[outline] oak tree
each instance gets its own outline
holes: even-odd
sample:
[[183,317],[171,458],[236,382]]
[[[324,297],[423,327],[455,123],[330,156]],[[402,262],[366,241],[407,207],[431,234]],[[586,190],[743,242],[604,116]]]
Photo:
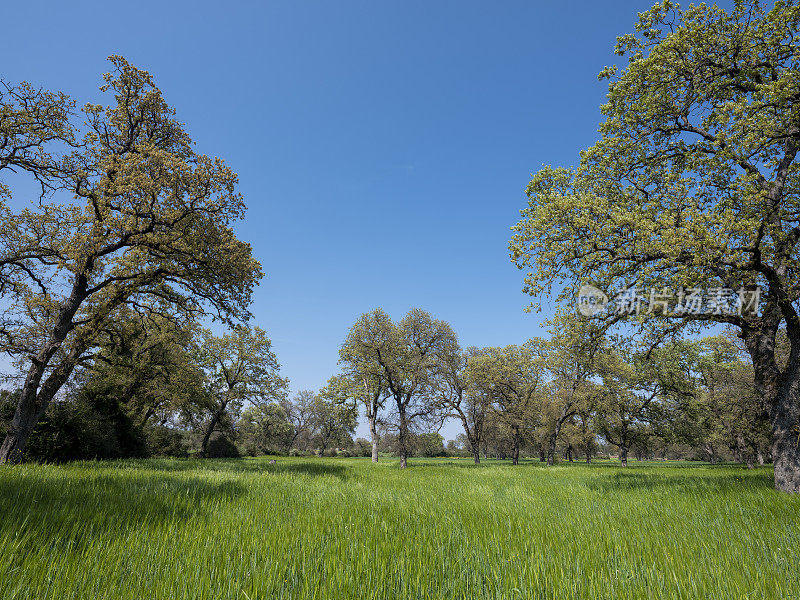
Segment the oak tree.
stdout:
[[214,432],[222,433],[235,422],[245,404],[260,406],[277,403],[285,397],[288,380],[279,376],[279,363],[271,348],[272,344],[265,331],[258,327],[238,326],[219,337],[204,329],[198,342],[196,362],[205,372],[208,402],[201,414],[203,431],[200,451],[202,456],[206,455],[210,439]]
[[9,184],[0,185],[0,288],[4,310],[0,324],[0,350],[15,358],[25,372],[13,419],[0,449],[0,462],[21,460],[32,427],[77,367],[90,354],[104,325],[116,319],[122,307],[148,310],[156,304],[186,314],[208,313],[228,321],[246,318],[252,290],[262,273],[247,244],[237,239],[231,225],[244,215],[245,204],[236,190],[237,175],[221,161],[196,152],[191,139],[149,74],[117,56],[110,58],[115,71],[105,76],[101,90],[112,97],[108,106],[85,105],[82,116],[86,126],[78,126],[71,113],[71,102],[61,94],[38,93],[23,85],[0,99],[0,177],[9,169],[29,174],[49,192],[29,207],[14,211],[8,208]]
[[[769,11],[757,0],[739,0],[729,12],[703,3],[683,9],[667,0],[641,14],[635,32],[619,37],[615,51],[629,60],[624,68],[607,67],[600,75],[610,81],[599,142],[582,153],[578,169],[543,168],[528,185],[529,204],[511,242],[511,258],[526,272],[525,291],[535,296],[556,289],[563,300],[587,280],[607,293],[622,289],[671,290],[674,295],[684,288],[732,290],[727,299],[744,309],[733,311],[710,305],[699,311],[652,311],[669,328],[725,323],[737,329],[753,361],[755,383],[769,409],[776,489],[800,492],[800,332],[798,264],[800,170],[796,159],[800,144],[800,46],[796,33],[800,24],[800,7],[794,2],[777,2]],[[792,349],[784,366],[775,361],[775,337],[783,322]]]

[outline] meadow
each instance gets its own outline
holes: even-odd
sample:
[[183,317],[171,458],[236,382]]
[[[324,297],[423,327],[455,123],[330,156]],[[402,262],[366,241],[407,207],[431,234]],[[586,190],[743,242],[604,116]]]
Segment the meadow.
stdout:
[[510,598],[616,598],[791,598],[800,596],[800,498],[772,490],[771,470],[683,463],[635,463],[626,469],[613,464],[540,466],[537,460],[515,467],[499,461],[476,467],[467,460],[414,460],[404,473],[391,458],[377,465],[358,459],[279,458],[274,466],[265,459],[219,460],[154,460],[75,463],[63,466],[27,465],[0,468],[0,599],[184,599]]

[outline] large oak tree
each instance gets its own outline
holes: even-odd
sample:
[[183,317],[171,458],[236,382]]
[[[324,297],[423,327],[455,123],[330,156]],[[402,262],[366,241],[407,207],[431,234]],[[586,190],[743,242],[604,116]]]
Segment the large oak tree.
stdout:
[[[703,4],[682,10],[667,0],[641,15],[635,32],[618,38],[617,53],[629,59],[624,69],[606,68],[600,75],[609,79],[608,101],[603,107],[602,139],[583,153],[577,170],[547,167],[534,176],[528,187],[529,204],[511,242],[512,259],[527,273],[525,290],[536,296],[557,287],[563,299],[573,294],[574,287],[588,280],[607,292],[627,288],[651,289],[714,288],[741,290],[732,300],[745,299],[746,310],[734,312],[713,310],[659,316],[669,328],[721,323],[736,327],[752,358],[756,385],[769,407],[776,488],[800,493],[800,334],[798,262],[800,235],[800,171],[796,160],[800,142],[800,47],[797,40],[800,10],[796,2],[777,2],[770,11],[754,0],[738,1],[730,12]],[[791,349],[785,366],[775,360],[775,337],[784,322]],[[757,286],[763,289],[758,307],[751,304]]]
[[0,183],[0,291],[3,313],[0,322],[0,350],[14,357],[25,373],[15,413],[0,450],[0,462],[22,460],[30,430],[78,365],[90,355],[105,324],[115,319],[120,308],[151,310],[154,305],[186,314],[209,313],[227,320],[245,319],[253,287],[261,276],[260,264],[251,256],[250,246],[236,238],[231,225],[244,215],[245,204],[236,190],[237,175],[220,160],[196,152],[191,139],[149,74],[116,57],[110,57],[115,71],[107,75],[101,90],[110,96],[109,106],[86,105],[81,116],[86,125],[79,126],[70,100],[63,95],[40,92],[27,85],[9,86],[0,98],[0,177],[9,170],[28,175],[47,193],[27,208],[12,211],[10,182]]

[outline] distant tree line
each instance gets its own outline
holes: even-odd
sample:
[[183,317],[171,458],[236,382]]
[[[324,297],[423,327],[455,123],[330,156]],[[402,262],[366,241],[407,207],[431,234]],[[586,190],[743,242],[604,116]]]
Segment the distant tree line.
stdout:
[[[228,457],[273,454],[369,456],[376,462],[381,454],[398,456],[403,467],[411,456],[470,456],[477,465],[485,457],[506,458],[516,465],[522,457],[533,457],[549,464],[613,455],[625,466],[629,458],[685,458],[711,461],[733,460],[752,466],[770,460],[769,427],[765,407],[752,382],[752,367],[733,336],[717,336],[696,340],[676,340],[651,349],[620,339],[610,340],[592,322],[570,315],[560,315],[550,322],[551,337],[532,339],[522,345],[462,349],[450,325],[417,308],[395,323],[380,309],[362,315],[350,330],[340,350],[342,370],[317,392],[305,390],[290,398],[269,338],[261,328],[238,326],[219,336],[192,323],[180,328],[173,320],[130,312],[105,331],[92,358],[75,371],[68,384],[48,406],[31,433],[26,450],[26,459],[55,462],[79,459],[160,456]],[[0,393],[0,437],[6,433],[19,398],[19,390]],[[439,431],[447,419],[460,423],[463,433],[446,445]],[[367,418],[371,439],[353,439],[360,412]]]
[[733,460],[752,466],[769,459],[769,424],[763,400],[753,385],[752,366],[733,336],[715,336],[697,340],[677,339],[652,348],[621,337],[611,340],[593,322],[560,312],[550,323],[550,338],[534,338],[522,345],[462,349],[450,325],[414,308],[397,324],[379,308],[358,318],[341,349],[342,373],[334,377],[343,397],[362,403],[370,423],[373,460],[377,461],[379,452],[391,450],[404,462],[416,451],[419,436],[440,428],[445,419],[456,419],[464,430],[449,452],[469,452],[477,465],[483,457],[509,458],[514,465],[526,454],[553,465],[559,455],[570,461],[579,456],[588,462],[598,452],[617,455],[624,466],[630,458],[686,458],[712,461]]

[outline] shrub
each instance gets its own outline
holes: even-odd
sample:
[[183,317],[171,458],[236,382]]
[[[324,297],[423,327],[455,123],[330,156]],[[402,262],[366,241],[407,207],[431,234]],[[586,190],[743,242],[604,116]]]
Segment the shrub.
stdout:
[[241,454],[235,444],[224,435],[218,435],[210,440],[207,446],[206,453],[206,457],[211,458],[240,458]]
[[147,448],[148,454],[152,456],[187,457],[189,454],[189,449],[186,438],[185,432],[164,426],[153,426],[146,430]]

